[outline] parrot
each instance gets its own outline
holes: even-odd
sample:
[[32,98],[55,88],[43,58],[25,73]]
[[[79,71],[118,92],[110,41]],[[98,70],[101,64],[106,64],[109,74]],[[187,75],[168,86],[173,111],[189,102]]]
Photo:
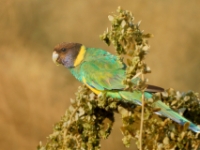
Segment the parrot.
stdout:
[[[125,90],[126,85],[122,83],[126,76],[126,65],[119,57],[112,54],[102,49],[98,48],[89,48],[84,45],[79,43],[67,42],[63,42],[57,45],[56,45],[53,51],[52,58],[53,62],[58,65],[62,65],[67,68],[68,68],[72,75],[78,80],[84,84],[92,91],[97,95],[101,94],[105,91],[107,96],[121,100],[133,103],[137,105],[142,105],[141,101],[143,93],[146,99],[152,98],[154,92],[161,92],[165,89],[155,86],[151,85],[147,85],[145,92],[139,90],[135,90],[132,92]],[[200,133],[200,127],[173,110],[168,106],[160,100],[154,102],[154,107],[160,110],[154,113],[171,119],[179,124],[183,125],[188,122],[189,124],[189,129],[197,133]]]

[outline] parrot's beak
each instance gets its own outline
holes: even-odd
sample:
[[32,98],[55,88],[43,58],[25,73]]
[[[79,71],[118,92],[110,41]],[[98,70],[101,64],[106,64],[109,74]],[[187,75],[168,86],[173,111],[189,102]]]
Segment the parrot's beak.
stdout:
[[54,51],[52,55],[52,59],[54,63],[58,66],[60,65],[57,61],[57,60],[59,56],[57,53],[57,52]]

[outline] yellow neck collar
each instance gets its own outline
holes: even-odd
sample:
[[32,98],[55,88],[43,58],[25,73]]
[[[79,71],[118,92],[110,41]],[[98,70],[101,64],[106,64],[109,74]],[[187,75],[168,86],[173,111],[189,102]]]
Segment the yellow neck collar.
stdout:
[[86,47],[83,45],[82,45],[78,54],[74,62],[74,67],[75,67],[81,63],[84,58],[85,53],[86,51]]

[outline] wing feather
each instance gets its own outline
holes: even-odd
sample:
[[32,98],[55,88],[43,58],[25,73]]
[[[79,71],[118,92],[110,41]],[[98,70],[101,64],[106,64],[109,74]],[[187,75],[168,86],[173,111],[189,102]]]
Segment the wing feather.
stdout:
[[[100,91],[109,90],[122,90],[126,87],[123,83],[124,78],[125,80],[126,72],[125,74],[126,67],[124,63],[116,56],[113,55],[106,51],[100,49],[88,48],[87,47],[87,52],[84,61],[80,65],[73,69],[71,69],[72,74],[79,80],[84,83],[93,88]],[[148,85],[146,91],[151,93],[152,92],[159,92],[163,91],[163,89],[159,87]],[[136,85],[139,78],[135,78],[131,81]]]
[[[122,89],[126,86],[122,84],[125,77],[125,64],[124,64],[120,61],[118,57],[113,55],[108,52],[104,51],[100,49],[96,50],[92,49],[94,50],[89,50],[90,57],[86,55],[85,61],[81,64],[79,68],[79,72],[80,72],[82,77],[84,77],[84,82],[85,80],[86,84],[98,90],[107,90]],[[93,53],[96,53],[94,52],[99,53],[94,55]],[[93,55],[96,57],[92,57]]]

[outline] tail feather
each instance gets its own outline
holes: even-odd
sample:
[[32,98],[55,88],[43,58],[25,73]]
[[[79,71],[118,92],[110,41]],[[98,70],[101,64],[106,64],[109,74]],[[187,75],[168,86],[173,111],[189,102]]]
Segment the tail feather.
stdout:
[[[183,125],[188,122],[189,124],[190,122],[189,129],[197,133],[200,133],[200,127],[196,125],[182,116],[178,113],[172,110],[171,108],[161,101],[157,101],[154,103],[154,107],[156,108],[160,108],[161,110],[155,113],[162,116],[167,117],[180,124]],[[121,91],[119,92],[108,92],[107,94],[112,97],[122,99],[131,102],[135,103],[133,104],[141,105],[142,92],[140,91],[135,91],[131,93],[132,92],[125,91]],[[147,99],[152,97],[152,94],[145,92],[145,96]]]
[[162,109],[161,110],[155,113],[166,117],[167,117],[180,124],[183,125],[188,122],[189,124],[190,122],[189,129],[190,129],[195,132],[198,133],[200,133],[200,127],[196,125],[179,114],[171,109],[171,108],[161,101],[156,101],[155,103],[155,107],[158,108]]

